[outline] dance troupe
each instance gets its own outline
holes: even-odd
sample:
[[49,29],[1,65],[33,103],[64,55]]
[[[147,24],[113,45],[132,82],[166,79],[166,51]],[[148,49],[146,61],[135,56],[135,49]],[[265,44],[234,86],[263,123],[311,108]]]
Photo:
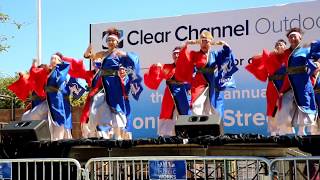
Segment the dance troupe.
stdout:
[[[84,54],[84,58],[89,59],[93,62],[91,70],[86,70],[83,60],[68,57],[59,52],[51,56],[50,65],[39,64],[35,59],[28,73],[19,73],[19,79],[7,88],[15,93],[17,97],[23,101],[31,101],[31,107],[22,115],[22,120],[48,120],[52,140],[68,139],[72,138],[71,132],[72,124],[70,97],[70,89],[67,83],[72,78],[80,78],[86,80],[88,93],[80,118],[82,137],[99,137],[118,140],[131,139],[132,135],[127,126],[132,117],[129,97],[138,100],[143,89],[142,82],[150,89],[156,90],[164,79],[166,85],[162,101],[158,126],[158,136],[175,136],[175,125],[179,115],[211,115],[217,112],[223,120],[224,108],[224,90],[235,87],[233,75],[238,69],[235,63],[235,58],[229,45],[223,41],[214,41],[211,33],[204,31],[197,40],[187,40],[184,45],[175,47],[172,52],[172,64],[152,64],[142,78],[140,74],[139,56],[132,52],[125,52],[117,48],[119,42],[120,34],[116,28],[109,28],[107,32],[107,44],[108,48],[106,51],[94,52],[90,44]],[[320,81],[318,77],[320,66],[319,60],[320,56],[320,41],[314,41],[308,46],[303,46],[301,42],[303,33],[299,28],[292,28],[286,33],[290,47],[286,47],[286,40],[277,40],[274,51],[263,50],[262,54],[253,56],[252,63],[247,65],[246,69],[262,82],[268,81],[266,94],[268,123],[268,129],[272,136],[294,134],[300,135],[311,134],[318,134],[318,113],[320,106]],[[192,45],[200,45],[199,50],[195,51],[187,48]],[[211,46],[222,46],[220,51],[211,50]]]

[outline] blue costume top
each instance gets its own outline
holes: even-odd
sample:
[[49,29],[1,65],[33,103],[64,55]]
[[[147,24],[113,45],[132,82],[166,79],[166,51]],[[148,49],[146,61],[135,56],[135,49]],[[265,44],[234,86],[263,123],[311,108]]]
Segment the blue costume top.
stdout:
[[300,110],[306,113],[311,114],[316,114],[317,110],[316,106],[315,97],[313,86],[310,78],[314,71],[317,67],[308,56],[310,52],[310,48],[299,48],[294,50],[289,58],[287,71],[291,87],[294,93],[295,101]]
[[69,101],[64,97],[69,94],[68,93],[65,88],[66,88],[66,82],[68,73],[70,66],[68,63],[63,63],[61,64],[57,64],[56,66],[51,72],[48,78],[47,83],[46,91],[48,104],[50,112],[52,119],[60,125],[64,125],[67,129],[72,129],[71,113]]
[[[110,108],[111,108],[111,112],[117,113],[121,113],[129,116],[130,112],[130,108],[128,98],[129,90],[131,86],[131,83],[136,83],[138,84],[142,81],[138,79],[139,75],[140,68],[139,63],[139,59],[137,55],[133,53],[128,53],[124,56],[120,57],[113,53],[104,58],[101,69],[102,81],[106,97],[106,101]],[[122,67],[126,68],[127,72],[127,79],[123,80],[118,76],[118,71]]]
[[69,90],[68,86],[65,86],[64,90],[63,91],[63,100],[65,112],[65,118],[64,127],[67,129],[72,129],[72,114],[71,105],[69,100],[70,92],[70,88]]
[[234,80],[232,76],[238,69],[235,64],[235,60],[233,54],[231,50],[228,46],[223,46],[223,49],[219,51],[211,51],[208,60],[206,67],[207,68],[213,69],[215,71],[202,72],[209,85],[209,93],[211,105],[220,113],[221,117],[223,117],[224,108],[223,104],[224,96],[223,90],[227,89],[228,88],[235,88],[235,84]]
[[[312,43],[311,42],[310,53],[307,57],[313,61],[316,61],[320,59],[320,40],[318,40],[316,41]],[[319,75],[314,77],[315,79],[314,92],[315,90],[315,96],[318,112],[318,116],[319,118],[320,106],[320,80]]]

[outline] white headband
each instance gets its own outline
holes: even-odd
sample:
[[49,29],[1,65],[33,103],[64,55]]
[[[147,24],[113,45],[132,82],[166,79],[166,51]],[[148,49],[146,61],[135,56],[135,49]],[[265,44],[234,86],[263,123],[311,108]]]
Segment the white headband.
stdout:
[[119,40],[118,36],[111,34],[112,35],[108,35],[108,39],[111,38],[119,42]]
[[62,62],[60,57],[57,55],[55,54],[50,57],[53,58],[54,58],[61,62]]
[[288,36],[289,37],[291,35],[296,35],[301,37],[301,33],[294,31],[295,32],[291,32]]

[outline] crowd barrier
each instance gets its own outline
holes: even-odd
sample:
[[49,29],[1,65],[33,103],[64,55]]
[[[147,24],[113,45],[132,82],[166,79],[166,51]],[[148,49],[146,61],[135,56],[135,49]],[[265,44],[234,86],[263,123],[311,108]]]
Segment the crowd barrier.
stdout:
[[39,159],[0,159],[0,179],[3,180],[82,180],[84,170],[81,168],[80,164],[77,160],[68,158],[53,158],[55,159],[47,158],[43,158]]
[[277,158],[271,161],[269,166],[270,168],[270,175],[273,179],[282,180],[288,179],[299,180],[319,180],[320,178],[319,165],[320,160],[320,156],[309,156],[305,157],[289,157]]
[[[170,157],[166,156],[158,157],[120,157],[98,158],[91,159],[85,164],[86,178],[89,180],[106,179],[111,180],[132,180],[155,179],[231,179],[237,179],[241,180],[254,179],[264,179],[268,177],[269,160],[257,157],[233,156],[208,157],[180,156]],[[179,175],[178,171],[184,172]]]
[[320,164],[320,156],[288,157],[282,157],[271,160],[259,157],[235,156],[155,156],[146,156],[142,157],[109,157],[93,158],[87,161],[83,169],[77,160],[69,158],[53,158],[33,159],[0,159],[0,179],[7,180],[82,180],[133,180],[156,179],[193,179],[228,180],[232,179],[241,180],[302,180],[315,180],[320,179],[319,162]]

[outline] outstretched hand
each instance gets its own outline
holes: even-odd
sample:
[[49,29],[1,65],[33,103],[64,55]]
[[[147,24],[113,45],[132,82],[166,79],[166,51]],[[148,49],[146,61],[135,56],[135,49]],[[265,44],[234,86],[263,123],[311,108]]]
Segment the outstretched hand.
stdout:
[[23,72],[18,72],[18,75],[24,78],[28,78],[29,77],[29,73]]
[[39,60],[35,58],[34,58],[32,62],[32,66],[34,67],[38,67],[39,65]]
[[84,54],[84,58],[90,59],[91,58],[93,49],[91,43],[90,43]]
[[118,76],[122,79],[126,77],[125,76],[127,75],[126,69],[124,68],[120,68],[118,72]]
[[223,46],[224,45],[229,47],[229,45],[224,41],[221,40],[213,43],[216,45],[220,45]]
[[190,45],[198,44],[198,40],[187,40],[185,44],[187,45],[191,44]]

